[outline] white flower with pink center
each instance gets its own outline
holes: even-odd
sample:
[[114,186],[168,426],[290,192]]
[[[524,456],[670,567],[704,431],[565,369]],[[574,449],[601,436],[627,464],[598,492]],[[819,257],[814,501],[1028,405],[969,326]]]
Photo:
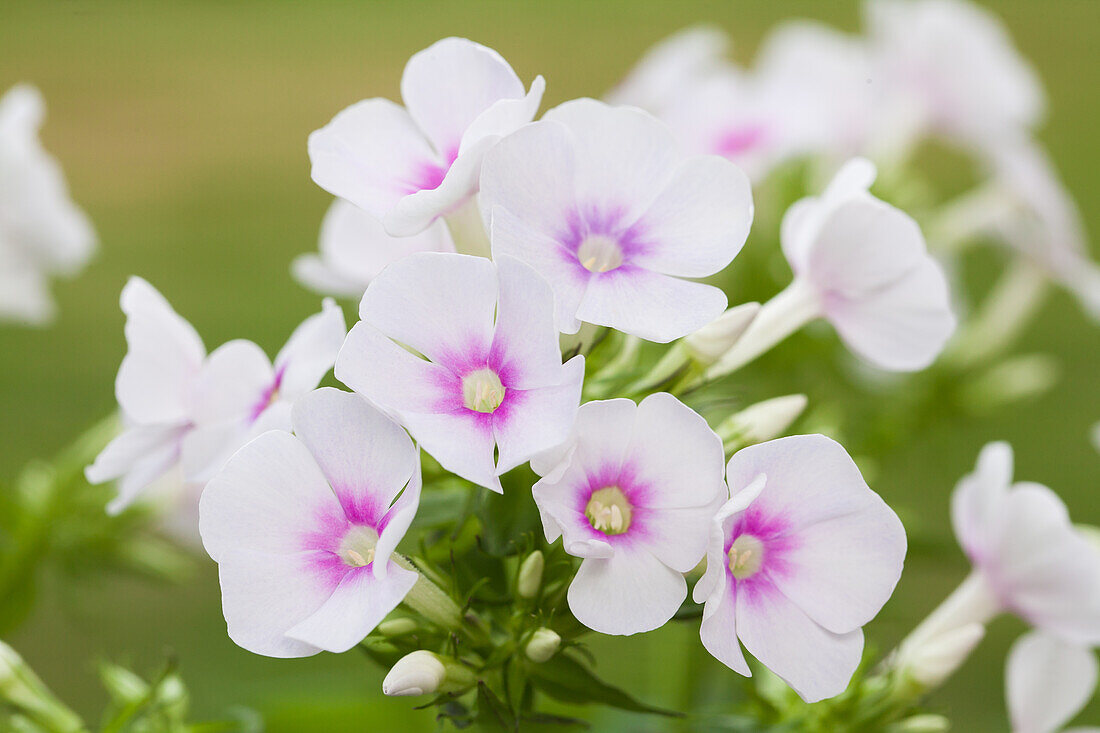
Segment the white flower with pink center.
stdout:
[[601,633],[627,635],[659,628],[674,615],[688,595],[683,574],[695,567],[704,556],[707,528],[716,508],[727,498],[722,479],[724,454],[721,441],[701,416],[667,393],[656,393],[638,404],[626,399],[590,402],[580,408],[570,440],[532,461],[532,468],[543,477],[532,489],[548,543],[561,537],[565,552],[584,559],[568,590],[568,604],[575,618],[586,626]]
[[875,77],[897,108],[896,119],[908,116],[908,126],[914,134],[931,132],[969,144],[1032,129],[1044,114],[1045,98],[1038,76],[1028,61],[1018,53],[1001,19],[977,4],[960,0],[869,0],[864,3],[869,35],[877,69]]
[[553,318],[553,294],[548,284],[529,267],[510,257],[499,257],[496,263],[483,258],[459,254],[416,253],[390,265],[369,286],[360,305],[361,321],[352,328],[335,364],[337,378],[401,421],[421,446],[449,471],[495,491],[501,491],[500,475],[566,439],[577,411],[584,370],[583,357],[578,356],[563,365]]
[[450,234],[444,222],[437,221],[420,233],[406,237],[393,237],[386,232],[380,221],[356,206],[342,199],[335,199],[323,218],[319,240],[319,252],[302,255],[296,258],[292,265],[292,272],[296,280],[313,291],[326,295],[360,299],[367,286],[388,264],[412,253],[424,251],[453,252],[455,248]]
[[303,657],[325,650],[342,653],[357,644],[401,601],[417,581],[417,574],[392,562],[391,555],[409,527],[419,504],[421,481],[417,451],[405,431],[356,395],[325,387],[301,399],[293,411],[294,435],[280,431],[266,432],[244,446],[208,484],[200,500],[200,532],[207,552],[218,563],[224,613],[230,636],[241,648],[270,657]]
[[834,696],[845,690],[862,657],[864,625],[872,619],[892,594],[901,573],[906,550],[906,534],[897,516],[867,484],[843,447],[822,435],[803,435],[779,439],[743,449],[733,456],[726,470],[731,497],[711,522],[706,573],[693,590],[694,601],[705,603],[700,635],[705,648],[725,665],[745,676],[751,675],[741,645],[809,702]]
[[[1006,663],[1006,694],[1012,733],[1056,733],[1083,708],[1092,696],[1097,685],[1098,667],[1094,652],[1086,647],[1068,643],[1056,637],[1040,632],[1032,632],[1025,635],[1013,644]],[[1064,733],[1096,733],[1100,728],[1093,727],[1065,729]]]
[[1079,644],[1100,645],[1100,553],[1071,522],[1064,504],[1052,490],[1039,484],[1027,482],[1013,483],[1013,454],[1008,443],[991,443],[982,450],[975,472],[961,480],[952,497],[952,521],[958,541],[974,566],[974,573],[964,586],[968,588],[966,609],[981,611],[977,621],[984,622],[1001,611],[1010,611],[1047,632]]
[[95,250],[96,237],[88,218],[71,199],[64,176],[58,163],[42,146],[38,136],[45,114],[45,105],[39,90],[21,83],[0,96],[0,319],[32,325],[42,325],[53,317],[55,306],[49,291],[49,277],[54,276],[73,276],[82,269]]
[[216,473],[236,450],[249,440],[269,430],[290,430],[290,413],[294,402],[314,389],[333,366],[346,332],[343,312],[332,300],[326,299],[321,312],[310,316],[298,326],[273,362],[256,343],[242,339],[228,342],[209,354],[195,382],[192,392],[190,418],[193,428],[183,440],[182,461],[185,476],[189,481],[204,482]]
[[910,216],[868,193],[877,171],[867,159],[856,158],[844,165],[820,196],[802,199],[788,208],[781,226],[782,249],[795,274],[792,284],[764,305],[737,344],[710,369],[715,376],[729,372],[760,355],[803,325],[819,317],[828,320],[851,350],[878,368],[896,371],[915,371],[931,365],[953,332],[957,322],[951,309],[947,284],[942,268],[928,252],[920,228]]
[[548,112],[543,119],[504,138],[484,158],[479,201],[490,228],[493,256],[510,255],[527,262],[549,281],[554,290],[559,330],[575,333],[583,322],[607,326],[653,341],[667,342],[693,332],[713,320],[725,309],[726,295],[715,287],[683,279],[711,276],[726,267],[743,247],[754,212],[748,180],[735,165],[717,156],[683,157],[666,125],[644,111],[583,99],[565,103]]
[[143,279],[133,276],[123,289],[120,300],[122,310],[126,316],[125,333],[128,348],[115,381],[115,393],[121,410],[124,429],[96,458],[85,472],[88,481],[95,484],[118,479],[118,495],[106,506],[109,513],[117,513],[134,501],[147,487],[179,464],[182,444],[193,428],[191,417],[194,386],[206,355],[202,340],[193,327],[175,312],[162,295]]
[[324,189],[359,206],[380,221],[392,236],[406,236],[425,230],[431,222],[461,206],[476,190],[484,152],[502,137],[534,119],[545,85],[542,77],[536,77],[528,93],[510,65],[493,50],[463,38],[446,38],[409,58],[400,83],[404,107],[379,97],[362,101],[337,114],[327,126],[310,134],[309,145],[313,180]]

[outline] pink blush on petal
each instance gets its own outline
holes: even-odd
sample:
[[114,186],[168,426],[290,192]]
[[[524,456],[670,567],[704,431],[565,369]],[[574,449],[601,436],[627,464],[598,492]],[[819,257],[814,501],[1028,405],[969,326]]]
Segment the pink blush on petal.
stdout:
[[729,158],[733,158],[755,149],[767,138],[767,129],[764,125],[751,123],[732,128],[721,135],[715,145],[713,153]]

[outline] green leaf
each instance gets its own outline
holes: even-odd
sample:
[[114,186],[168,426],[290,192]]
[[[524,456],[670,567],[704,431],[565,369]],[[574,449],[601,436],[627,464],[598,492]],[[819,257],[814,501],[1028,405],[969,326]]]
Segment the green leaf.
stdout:
[[519,552],[521,539],[527,533],[541,533],[541,522],[530,491],[537,478],[528,467],[520,467],[502,477],[504,492],[502,496],[482,489],[479,494],[475,511],[481,525],[480,537],[482,549],[491,556],[499,557]]
[[478,682],[478,714],[476,720],[484,730],[511,733],[518,731],[518,721],[511,713],[500,699],[482,680]]
[[674,717],[683,717],[683,713],[650,706],[635,699],[626,692],[599,679],[587,668],[569,655],[560,653],[546,662],[530,667],[531,680],[539,690],[560,701],[568,703],[598,703],[623,710]]

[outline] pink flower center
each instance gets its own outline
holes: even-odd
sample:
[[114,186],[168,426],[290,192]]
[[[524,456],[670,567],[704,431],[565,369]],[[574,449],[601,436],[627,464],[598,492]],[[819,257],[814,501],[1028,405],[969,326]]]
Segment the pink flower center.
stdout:
[[585,515],[592,527],[598,531],[611,535],[623,534],[629,530],[632,521],[633,507],[620,488],[616,486],[609,486],[593,491],[585,508]]
[[737,580],[742,580],[752,577],[761,569],[764,559],[764,546],[760,539],[750,534],[741,534],[732,544],[728,552],[728,564],[730,571]]

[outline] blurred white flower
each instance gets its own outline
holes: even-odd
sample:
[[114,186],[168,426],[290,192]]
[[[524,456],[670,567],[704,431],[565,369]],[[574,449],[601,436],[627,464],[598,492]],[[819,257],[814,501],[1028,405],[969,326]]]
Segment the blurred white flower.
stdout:
[[561,538],[566,552],[583,560],[566,596],[575,619],[601,633],[627,635],[659,628],[673,616],[688,594],[683,574],[695,567],[704,555],[708,522],[727,495],[722,479],[724,455],[721,442],[702,417],[669,394],[657,392],[638,404],[626,399],[590,402],[581,407],[568,442],[532,460],[532,468],[542,477],[532,490],[548,543]]
[[0,98],[0,319],[40,326],[53,317],[55,307],[47,286],[50,276],[73,276],[82,269],[95,249],[95,234],[86,216],[71,200],[63,174],[55,159],[42,148],[37,135],[45,114],[44,100],[38,90],[28,85],[17,85]]
[[479,201],[490,228],[494,256],[511,255],[532,265],[554,288],[559,330],[574,334],[583,322],[608,326],[651,341],[667,342],[699,329],[720,315],[726,305],[726,295],[715,287],[682,279],[710,276],[728,265],[744,245],[752,218],[752,194],[746,177],[735,165],[715,156],[683,158],[667,126],[644,111],[584,99],[568,102],[549,111],[544,118],[503,139],[485,156]]
[[463,38],[446,38],[409,58],[400,83],[404,108],[386,99],[372,98],[353,105],[336,115],[329,124],[310,135],[309,144],[313,180],[326,190],[357,205],[382,222],[387,232],[394,236],[408,236],[422,231],[438,218],[458,208],[476,192],[483,154],[500,138],[534,119],[546,83],[537,76],[528,93],[508,63],[495,51]]
[[352,328],[335,364],[336,378],[400,420],[422,447],[449,471],[500,493],[500,475],[566,439],[579,404],[585,362],[581,355],[563,365],[553,318],[553,294],[546,282],[528,266],[510,257],[500,257],[495,263],[480,257],[439,253],[416,253],[390,265],[367,289],[360,306],[361,321]]
[[121,307],[127,318],[125,332],[128,349],[116,377],[115,392],[122,414],[124,429],[98,456],[85,472],[88,481],[95,484],[118,479],[118,496],[107,505],[108,512],[116,513],[125,508],[147,487],[179,464],[183,440],[192,429],[192,395],[206,352],[201,339],[192,326],[175,312],[161,294],[142,278],[132,277],[121,293]]
[[906,550],[905,530],[894,512],[867,486],[854,462],[840,445],[821,435],[803,435],[779,439],[742,449],[728,462],[727,477],[731,497],[712,520],[707,551],[707,571],[692,593],[695,602],[706,602],[699,636],[707,650],[725,665],[745,676],[752,675],[740,649],[741,645],[810,703],[844,692],[861,658],[863,647],[862,626],[872,619],[892,594],[901,573]]
[[610,104],[635,106],[659,116],[673,103],[684,90],[712,73],[728,66],[725,56],[730,46],[730,39],[724,31],[714,26],[700,25],[679,30],[649,48],[620,84],[604,96]]
[[[1054,733],[1079,712],[1093,695],[1098,676],[1097,661],[1092,650],[1083,646],[1068,643],[1054,636],[1040,632],[1030,632],[1016,641],[1009,653],[1006,668],[1006,694],[1012,733]],[[1065,733],[1084,733],[1100,731],[1100,727],[1066,729]]]
[[353,204],[342,199],[335,199],[329,208],[322,222],[319,240],[319,253],[300,255],[292,263],[292,273],[301,284],[319,293],[341,297],[360,298],[371,280],[390,263],[415,252],[426,251],[451,252],[455,249],[445,223],[436,221],[422,232],[408,237],[391,237],[378,220]]
[[910,129],[914,135],[935,134],[969,146],[1032,128],[1044,114],[1045,98],[1039,79],[1029,62],[1019,54],[1000,18],[976,4],[962,0],[866,0],[864,5],[875,70],[875,79],[892,110],[892,122]]
[[851,350],[878,368],[896,371],[915,371],[931,365],[954,330],[956,321],[950,306],[947,282],[939,264],[928,254],[919,226],[904,212],[874,197],[868,190],[875,177],[875,168],[868,160],[852,159],[839,171],[821,196],[803,199],[792,205],[783,218],[781,234],[782,249],[796,276],[790,286],[763,306],[740,340],[709,371],[717,377],[747,363],[808,322],[821,316],[828,320]]
[[290,430],[290,413],[295,401],[312,391],[334,364],[346,333],[343,311],[331,300],[326,298],[321,312],[310,316],[298,326],[273,361],[253,342],[241,339],[228,342],[214,350],[206,359],[192,387],[190,398],[190,420],[192,428],[183,440],[181,459],[185,477],[188,481],[204,483],[218,471],[232,454],[249,440],[269,430]]
[[390,558],[416,513],[422,485],[417,451],[405,431],[356,395],[325,387],[306,396],[295,405],[292,417],[294,434],[270,430],[244,446],[206,487],[200,501],[200,532],[206,550],[219,565],[223,610],[231,639],[244,649],[270,657],[303,657],[325,650],[342,653],[360,642],[401,601],[417,582],[417,573],[397,565]]

